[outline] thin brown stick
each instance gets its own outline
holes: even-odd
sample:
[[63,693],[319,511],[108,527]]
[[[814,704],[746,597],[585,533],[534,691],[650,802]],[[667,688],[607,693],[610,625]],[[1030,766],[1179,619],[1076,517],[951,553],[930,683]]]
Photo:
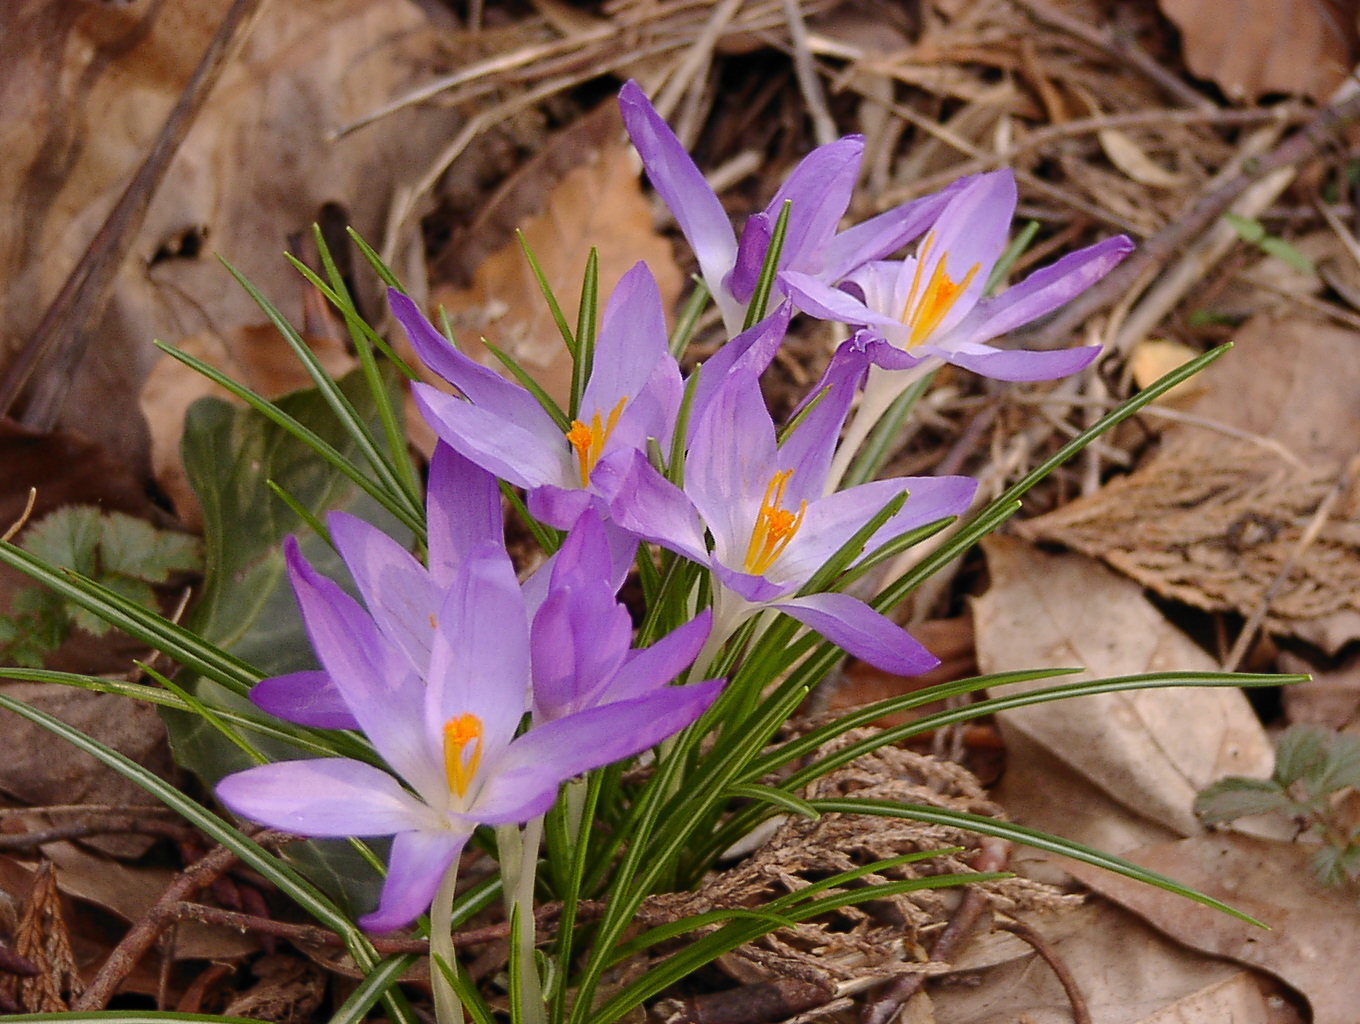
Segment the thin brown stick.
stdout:
[[[977,923],[990,903],[985,891],[976,885],[966,887],[963,898],[944,929],[940,932],[931,948],[930,955],[932,961],[948,961]],[[895,1018],[900,1008],[919,990],[926,978],[923,974],[901,975],[875,998],[866,1002],[860,1020],[861,1024],[887,1024]],[[985,836],[981,841],[978,852],[971,861],[971,867],[980,872],[992,872],[1004,869],[1009,862],[1010,842]]]
[[132,926],[103,964],[95,978],[71,1008],[78,1012],[90,1012],[104,1009],[118,987],[155,942],[163,928],[174,920],[175,909],[183,900],[211,884],[237,862],[237,855],[227,847],[218,846],[179,874],[170,884],[144,916]]
[[59,414],[74,368],[80,361],[90,338],[88,329],[106,305],[113,280],[129,252],[148,209],[174,157],[220,75],[267,0],[234,0],[147,156],[43,316],[39,325],[0,380],[0,415],[8,415],[40,364],[50,360],[49,371],[35,388],[22,417],[23,425],[49,431]]
[[1081,991],[1068,967],[1045,937],[1022,920],[996,921],[995,927],[1015,935],[1032,947],[1054,972],[1065,992],[1072,1009],[1073,1024],[1092,1024],[1092,1019]]
[[1163,266],[1174,253],[1206,230],[1254,183],[1282,168],[1294,166],[1317,155],[1327,146],[1338,140],[1340,131],[1360,116],[1360,92],[1320,111],[1313,120],[1265,156],[1246,161],[1241,171],[1213,190],[1197,199],[1184,213],[1138,247],[1130,257],[1093,287],[1070,302],[1055,319],[1027,339],[1026,348],[1055,348],[1065,345],[1069,337],[1090,317],[1112,306],[1147,270]]
[[48,843],[102,835],[133,834],[147,835],[182,840],[194,834],[188,827],[164,821],[141,821],[128,818],[86,822],[23,833],[0,833],[0,851],[10,852],[34,850]]

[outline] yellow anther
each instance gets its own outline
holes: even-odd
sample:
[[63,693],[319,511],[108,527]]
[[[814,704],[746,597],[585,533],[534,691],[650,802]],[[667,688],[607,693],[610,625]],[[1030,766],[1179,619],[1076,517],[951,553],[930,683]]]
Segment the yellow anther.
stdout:
[[782,507],[785,490],[793,469],[776,473],[770,480],[752,531],[744,565],[746,572],[753,575],[763,575],[789,544],[802,524],[807,508],[806,500],[802,501],[797,515]]
[[450,719],[444,724],[444,761],[450,790],[460,798],[465,798],[471,782],[477,771],[482,750],[483,726],[479,716],[466,713]]
[[953,307],[961,293],[965,291],[980,268],[976,262],[959,282],[952,281],[947,272],[947,253],[943,254],[937,263],[917,304],[925,262],[936,236],[931,232],[924,241],[918,254],[912,285],[900,318],[911,330],[907,348],[917,346],[934,331]]
[[598,409],[594,412],[590,426],[580,420],[574,420],[564,436],[577,453],[582,488],[588,485],[590,476],[627,402],[627,396],[621,398],[605,420]]

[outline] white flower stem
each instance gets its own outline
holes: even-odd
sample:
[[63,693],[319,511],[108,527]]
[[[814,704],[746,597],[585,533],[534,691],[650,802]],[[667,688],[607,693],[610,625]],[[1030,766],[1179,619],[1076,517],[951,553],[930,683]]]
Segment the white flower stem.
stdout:
[[503,825],[496,828],[497,844],[500,857],[507,918],[512,920],[517,907],[519,918],[519,946],[510,954],[518,959],[522,1018],[513,1024],[546,1024],[546,1013],[540,979],[534,953],[536,944],[536,919],[534,911],[534,891],[538,856],[544,825],[544,817],[540,815],[526,823],[522,833],[516,825]]
[[430,916],[430,966],[431,982],[438,1024],[464,1024],[462,1007],[452,987],[435,962],[436,957],[444,961],[450,969],[456,969],[455,950],[452,939],[452,912],[459,866],[459,858],[454,858],[442,880],[433,901]]

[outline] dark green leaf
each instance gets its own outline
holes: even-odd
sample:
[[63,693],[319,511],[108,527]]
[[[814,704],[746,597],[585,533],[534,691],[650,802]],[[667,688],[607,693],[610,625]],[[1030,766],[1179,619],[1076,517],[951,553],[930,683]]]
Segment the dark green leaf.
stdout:
[[1325,764],[1331,741],[1331,734],[1321,727],[1309,725],[1295,725],[1285,730],[1277,741],[1275,770],[1272,777],[1283,787],[1287,787],[1311,775],[1317,776]]

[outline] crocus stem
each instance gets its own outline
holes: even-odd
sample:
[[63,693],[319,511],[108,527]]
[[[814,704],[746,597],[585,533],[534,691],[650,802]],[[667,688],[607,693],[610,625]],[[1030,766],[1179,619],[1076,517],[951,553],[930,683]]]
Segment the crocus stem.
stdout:
[[431,982],[438,1024],[463,1024],[464,1019],[461,1004],[445,976],[434,962],[435,956],[443,960],[450,969],[456,969],[455,950],[452,939],[452,912],[460,859],[454,858],[438,888],[431,908],[430,923]]
[[515,825],[503,825],[496,828],[498,851],[500,855],[507,918],[512,918],[517,906],[519,910],[519,946],[510,953],[519,960],[520,998],[523,1019],[514,1024],[546,1024],[546,1013],[539,975],[534,954],[536,943],[534,896],[537,862],[545,817],[539,816],[526,823],[522,832]]
[[838,489],[854,458],[874,427],[895,401],[912,383],[938,367],[940,360],[927,359],[915,367],[902,371],[887,371],[878,366],[871,366],[861,398],[833,460],[825,486],[825,493],[829,495]]

